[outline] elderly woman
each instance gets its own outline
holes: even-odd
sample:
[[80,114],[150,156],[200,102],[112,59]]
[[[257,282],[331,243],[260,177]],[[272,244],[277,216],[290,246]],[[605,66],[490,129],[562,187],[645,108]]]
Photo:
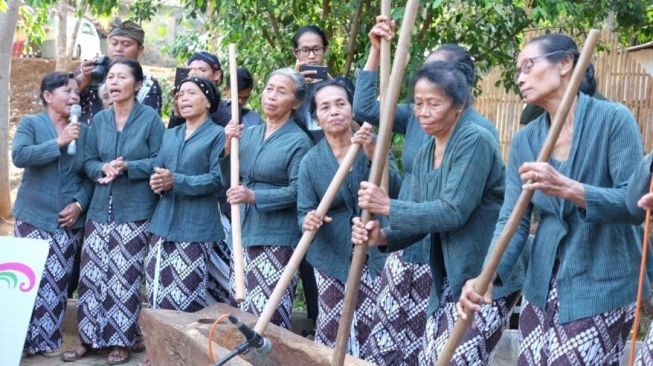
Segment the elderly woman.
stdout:
[[[549,130],[551,119],[558,109],[579,55],[576,44],[569,37],[559,34],[549,34],[531,39],[519,54],[515,78],[525,102],[542,107],[548,112],[514,134],[506,177],[506,196],[495,232],[495,239],[501,233],[522,189],[535,191],[530,204],[499,265],[495,283],[503,283],[512,275],[525,244],[532,210],[538,208],[541,218],[529,256],[528,267],[523,287],[524,302],[519,320],[520,338],[519,364],[565,364],[594,365],[619,364],[632,321],[640,256],[640,239],[636,227],[627,223],[638,223],[642,219],[629,213],[625,198],[628,179],[642,158],[642,145],[639,130],[631,113],[623,105],[598,100],[579,92],[548,162],[535,162]],[[488,299],[473,291],[474,280],[466,284],[460,299],[459,313],[463,316],[478,309],[481,302]]]
[[[423,347],[423,337],[427,316],[428,301],[431,278],[428,263],[430,243],[427,239],[420,243],[390,254],[380,278],[374,329],[370,338],[367,360],[378,365],[417,364],[418,355]],[[372,44],[365,68],[358,73],[354,98],[354,113],[362,119],[377,124],[379,120],[379,103],[377,99],[377,83],[380,58],[380,43],[382,38],[392,39],[395,25],[389,26],[385,23],[385,16],[377,17],[377,23],[368,34]],[[417,152],[430,137],[421,127],[412,104],[398,104],[393,129],[395,133],[403,134],[405,138],[402,155],[402,165],[406,173],[411,175],[413,162]],[[458,45],[448,44],[440,47],[429,55],[425,62],[442,61],[460,62],[466,65],[465,76],[470,90],[475,85],[476,79],[473,61],[468,51]],[[493,124],[477,113],[470,104],[468,116],[474,122],[488,130],[498,143],[498,133]],[[400,306],[385,306],[396,302]]]
[[[424,241],[428,244],[430,253],[429,260],[433,280],[425,333],[425,347],[420,353],[419,364],[433,364],[452,328],[456,313],[455,302],[465,281],[481,272],[484,257],[490,243],[493,226],[498,216],[503,194],[504,167],[498,146],[490,133],[476,124],[469,106],[470,91],[465,74],[470,72],[465,64],[438,61],[425,64],[414,76],[414,112],[424,132],[431,137],[415,156],[411,174],[404,180],[399,200],[391,200],[379,187],[367,182],[362,182],[359,194],[359,206],[375,214],[388,216],[389,225],[381,230],[378,221],[370,221],[364,226],[358,218],[354,219],[353,244],[383,245],[387,251],[396,251],[414,243],[421,246]],[[500,337],[504,319],[510,312],[514,289],[501,288],[496,291],[497,299],[490,305],[484,306],[481,316],[477,317],[475,327],[466,333],[463,348],[465,353],[458,352],[454,357],[454,364],[483,364],[488,362],[490,354]]]
[[[317,84],[311,100],[311,110],[325,134],[324,138],[306,154],[300,166],[298,201],[299,223],[303,230],[319,230],[307,254],[307,259],[314,269],[317,282],[319,310],[316,325],[315,341],[334,348],[352,253],[351,240],[351,218],[359,214],[357,204],[357,188],[369,175],[369,161],[373,155],[374,139],[370,129],[363,127],[354,135],[352,131],[352,96],[350,91],[338,81],[329,80]],[[374,248],[370,253],[363,275],[354,324],[349,351],[355,356],[362,357],[363,349],[371,331],[373,310],[376,297],[376,280],[386,258]],[[364,148],[365,154],[359,154],[325,217],[320,217],[315,211],[352,143],[360,143]],[[398,192],[401,179],[397,171],[392,169],[392,192]]]
[[[293,69],[286,68],[274,71],[269,78],[262,94],[261,103],[265,117],[265,124],[250,127],[241,133],[243,126],[227,125],[225,131],[227,139],[225,154],[230,153],[230,141],[232,137],[240,137],[239,149],[241,185],[227,190],[228,203],[241,205],[242,236],[245,259],[245,283],[247,290],[246,300],[242,305],[243,309],[255,315],[260,314],[301,236],[297,222],[297,184],[300,162],[311,146],[310,138],[298,125],[292,117],[293,112],[302,104],[306,88],[304,78]],[[271,319],[272,323],[290,329],[295,280],[288,288],[275,314]],[[224,175],[229,174],[227,166],[223,171]]]
[[[224,238],[219,211],[218,190],[223,186],[220,169],[220,158],[225,142],[224,129],[211,121],[208,115],[218,107],[219,95],[212,82],[203,78],[189,77],[181,82],[177,93],[179,110],[186,123],[165,132],[159,153],[155,161],[154,173],[150,179],[150,186],[155,193],[162,195],[150,222],[151,237],[146,261],[148,302],[151,307],[187,311],[197,311],[207,306],[207,271],[210,249]],[[223,302],[227,300],[228,289],[224,290]]]
[[[60,331],[67,303],[67,288],[76,250],[82,242],[85,211],[92,193],[92,184],[86,178],[83,171],[84,148],[87,132],[86,126],[68,122],[72,104],[79,104],[79,88],[71,73],[54,72],[46,75],[41,82],[40,95],[45,111],[38,114],[25,116],[18,125],[13,142],[12,157],[14,165],[25,170],[13,210],[16,219],[14,231],[16,237],[47,240],[49,251],[25,342],[24,354],[28,355],[40,353],[47,357],[59,357],[62,352],[62,335]],[[72,155],[66,153],[67,145],[77,139],[77,153]]]
[[126,363],[130,356],[129,349],[135,344],[137,335],[137,322],[141,300],[140,291],[144,258],[149,236],[149,222],[157,202],[157,195],[150,189],[149,181],[165,128],[156,111],[137,102],[135,98],[144,77],[140,64],[133,60],[122,59],[113,62],[109,68],[106,84],[113,102],[113,106],[96,114],[89,132],[85,169],[88,176],[96,183],[89,209],[82,255],[79,286],[78,319],[81,344],[71,352],[64,353],[64,360],[73,361],[87,354],[91,349],[112,348],[107,360],[108,364]]

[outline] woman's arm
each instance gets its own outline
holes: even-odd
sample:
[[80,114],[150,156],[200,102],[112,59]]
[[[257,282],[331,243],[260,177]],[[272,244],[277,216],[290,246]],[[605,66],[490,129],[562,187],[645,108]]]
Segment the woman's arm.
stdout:
[[154,169],[154,161],[158,154],[162,141],[165,130],[164,125],[159,116],[155,116],[154,119],[150,124],[147,139],[145,142],[148,147],[148,157],[143,159],[127,161],[127,168],[126,175],[129,180],[138,180],[149,179]]
[[30,116],[25,116],[21,121],[16,130],[13,142],[12,153],[12,161],[16,167],[23,168],[47,164],[58,159],[61,155],[60,148],[56,138],[39,144],[35,142],[36,136],[35,132],[34,117]]
[[220,155],[224,147],[225,140],[224,133],[222,132],[214,142],[209,154],[210,168],[209,172],[204,174],[192,175],[186,175],[179,173],[173,173],[174,179],[172,192],[190,196],[204,195],[218,190],[224,185],[221,178],[220,165]]

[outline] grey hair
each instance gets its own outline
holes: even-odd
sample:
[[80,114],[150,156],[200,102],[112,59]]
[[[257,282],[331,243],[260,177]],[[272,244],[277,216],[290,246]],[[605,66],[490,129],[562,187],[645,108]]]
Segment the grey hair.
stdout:
[[293,82],[295,86],[295,97],[297,101],[303,102],[305,98],[306,92],[306,83],[304,78],[299,72],[294,69],[290,68],[283,68],[273,71],[269,76],[268,80],[276,75],[283,75],[289,77]]

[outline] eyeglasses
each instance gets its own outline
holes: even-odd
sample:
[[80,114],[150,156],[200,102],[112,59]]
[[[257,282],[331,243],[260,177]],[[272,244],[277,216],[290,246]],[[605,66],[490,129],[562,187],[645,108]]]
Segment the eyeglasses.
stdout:
[[308,57],[312,52],[314,56],[318,56],[322,55],[324,53],[325,49],[324,47],[317,47],[309,48],[305,47],[307,48],[296,49],[294,50],[296,54],[300,55],[304,57]]
[[534,65],[534,63],[549,56],[560,53],[567,52],[563,50],[556,51],[540,55],[528,58],[523,61],[521,66],[518,66],[514,75],[514,79],[515,83],[517,83],[520,75],[523,74],[525,75],[530,73]]

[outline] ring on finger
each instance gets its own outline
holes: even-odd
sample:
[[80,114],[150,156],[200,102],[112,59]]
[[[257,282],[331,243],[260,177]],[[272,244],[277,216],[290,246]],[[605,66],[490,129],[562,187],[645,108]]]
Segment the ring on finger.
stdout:
[[534,172],[533,182],[534,180],[534,182],[538,180],[539,177],[537,172]]

